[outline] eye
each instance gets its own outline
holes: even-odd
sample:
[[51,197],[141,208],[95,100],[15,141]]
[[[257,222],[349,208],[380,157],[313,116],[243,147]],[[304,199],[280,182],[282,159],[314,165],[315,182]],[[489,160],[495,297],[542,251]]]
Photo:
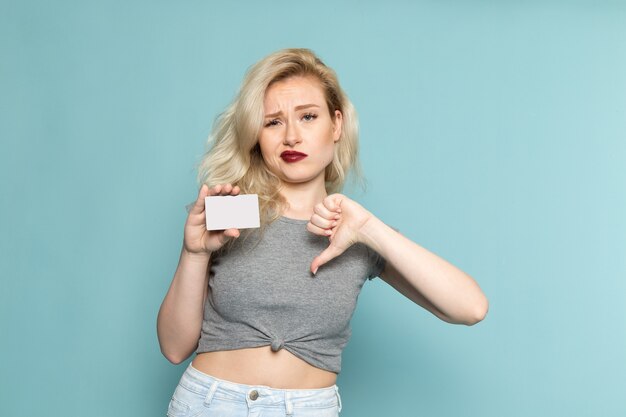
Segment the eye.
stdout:
[[273,119],[271,120],[265,124],[265,127],[274,126],[275,126],[277,121],[278,121],[277,119]]
[[311,121],[317,118],[317,115],[313,113],[308,113],[303,116],[303,118],[311,117],[309,118],[311,119],[307,119],[307,121]]

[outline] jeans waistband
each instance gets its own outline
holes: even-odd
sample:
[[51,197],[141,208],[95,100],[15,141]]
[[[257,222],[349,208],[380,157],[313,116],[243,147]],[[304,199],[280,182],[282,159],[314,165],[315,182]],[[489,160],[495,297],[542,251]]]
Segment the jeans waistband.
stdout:
[[329,387],[313,389],[282,389],[261,385],[248,385],[220,379],[200,371],[189,364],[181,379],[180,384],[187,389],[205,397],[208,403],[217,392],[218,397],[230,399],[237,401],[247,402],[251,405],[279,406],[287,404],[288,412],[293,403],[303,407],[312,406],[322,406],[336,403],[341,411],[341,401],[338,390],[338,386],[334,384]]

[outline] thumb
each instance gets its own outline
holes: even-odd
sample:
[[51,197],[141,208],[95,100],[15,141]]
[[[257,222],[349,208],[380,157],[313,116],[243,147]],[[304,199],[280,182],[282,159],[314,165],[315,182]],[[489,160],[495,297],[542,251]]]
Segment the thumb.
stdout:
[[319,267],[333,259],[343,253],[343,250],[337,247],[333,243],[327,248],[319,255],[315,257],[311,265],[311,272],[315,275]]
[[198,196],[195,202],[191,203],[186,206],[188,212],[193,212],[193,214],[200,214],[204,211],[205,205],[205,199],[208,195],[209,190],[207,184],[202,184],[199,190]]

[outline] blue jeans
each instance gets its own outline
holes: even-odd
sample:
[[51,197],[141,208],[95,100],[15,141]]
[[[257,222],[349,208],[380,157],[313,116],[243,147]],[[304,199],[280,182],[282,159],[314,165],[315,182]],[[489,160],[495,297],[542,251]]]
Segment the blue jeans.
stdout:
[[199,371],[190,362],[179,382],[170,401],[167,413],[168,417],[273,417],[338,417],[341,410],[341,400],[337,385],[319,389],[277,389],[261,385],[247,385],[219,379]]

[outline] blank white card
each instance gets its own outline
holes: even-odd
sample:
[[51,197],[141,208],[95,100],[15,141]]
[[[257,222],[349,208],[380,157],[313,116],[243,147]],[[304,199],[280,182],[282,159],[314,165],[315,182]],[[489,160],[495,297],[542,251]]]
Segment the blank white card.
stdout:
[[205,197],[205,204],[206,224],[207,230],[224,230],[230,228],[235,228],[239,229],[248,228],[260,228],[260,219],[258,199],[258,194],[245,194],[234,196],[230,195],[222,196],[209,196]]

